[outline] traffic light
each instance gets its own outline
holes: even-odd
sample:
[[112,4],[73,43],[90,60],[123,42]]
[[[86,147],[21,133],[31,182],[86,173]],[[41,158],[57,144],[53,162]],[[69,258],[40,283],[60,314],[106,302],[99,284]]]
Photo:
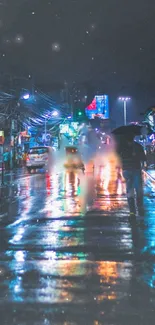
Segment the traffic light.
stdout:
[[82,116],[82,112],[80,110],[78,113],[78,116]]
[[76,110],[75,115],[75,119],[78,121],[82,121],[86,119],[85,111],[81,108],[77,109]]

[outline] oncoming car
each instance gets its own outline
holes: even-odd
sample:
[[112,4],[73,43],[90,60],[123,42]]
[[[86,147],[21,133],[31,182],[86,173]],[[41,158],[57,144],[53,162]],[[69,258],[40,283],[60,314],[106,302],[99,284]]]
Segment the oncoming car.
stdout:
[[52,162],[52,149],[49,147],[34,147],[30,149],[29,149],[26,160],[26,166],[29,171],[31,171],[31,169],[44,168],[48,168],[51,166]]
[[85,168],[84,164],[80,155],[77,148],[73,146],[67,146],[69,147],[65,147],[66,159],[66,160],[64,164],[64,166],[65,168],[80,169],[84,170]]

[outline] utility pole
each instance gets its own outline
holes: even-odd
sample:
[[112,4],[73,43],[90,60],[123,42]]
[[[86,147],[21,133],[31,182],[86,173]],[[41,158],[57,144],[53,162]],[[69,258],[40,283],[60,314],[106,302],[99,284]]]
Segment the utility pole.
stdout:
[[[11,115],[10,132],[10,144],[11,148],[10,153],[10,168],[12,171],[13,167],[13,124],[14,122],[12,118],[12,113],[13,109],[12,104],[13,106],[13,102],[11,99],[11,113],[10,111]],[[13,87],[12,82],[12,77],[10,74],[10,92],[12,96],[12,85]]]
[[0,131],[0,150],[1,160],[2,158],[1,163],[1,185],[4,185],[4,131]]
[[2,147],[0,148],[2,148],[1,152],[2,156],[2,167],[1,180],[1,185],[4,185],[4,146],[2,143]]
[[32,75],[31,78],[31,89],[32,95],[33,97],[35,93],[33,92],[35,91],[34,86],[34,75]]
[[70,94],[70,102],[71,114],[71,118],[73,122],[74,116],[74,111],[73,98],[72,94]]
[[45,142],[46,144],[47,131],[47,118],[45,116]]
[[127,102],[132,98],[128,97],[120,97],[119,100],[123,102],[124,114],[124,124],[126,127],[127,123]]
[[74,108],[73,95],[71,87],[70,88],[68,84],[65,80],[65,97],[68,104],[69,112],[69,114],[71,115],[71,119],[73,122],[74,116]]
[[127,103],[125,99],[124,101],[124,123],[125,127],[127,123]]

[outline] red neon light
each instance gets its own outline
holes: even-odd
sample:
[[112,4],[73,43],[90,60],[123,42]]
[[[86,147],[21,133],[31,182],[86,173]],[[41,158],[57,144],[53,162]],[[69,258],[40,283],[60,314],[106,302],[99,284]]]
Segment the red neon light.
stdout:
[[96,110],[97,106],[96,103],[96,99],[95,97],[89,106],[88,104],[87,110]]

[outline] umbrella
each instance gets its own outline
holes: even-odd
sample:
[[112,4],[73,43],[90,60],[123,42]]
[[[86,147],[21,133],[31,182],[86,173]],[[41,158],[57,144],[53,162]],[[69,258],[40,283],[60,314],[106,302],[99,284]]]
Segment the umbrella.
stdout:
[[132,137],[134,138],[136,136],[152,134],[153,131],[147,126],[136,124],[129,124],[131,125],[123,126],[122,126],[113,130],[112,133],[112,134],[117,136],[117,135],[121,136]]

